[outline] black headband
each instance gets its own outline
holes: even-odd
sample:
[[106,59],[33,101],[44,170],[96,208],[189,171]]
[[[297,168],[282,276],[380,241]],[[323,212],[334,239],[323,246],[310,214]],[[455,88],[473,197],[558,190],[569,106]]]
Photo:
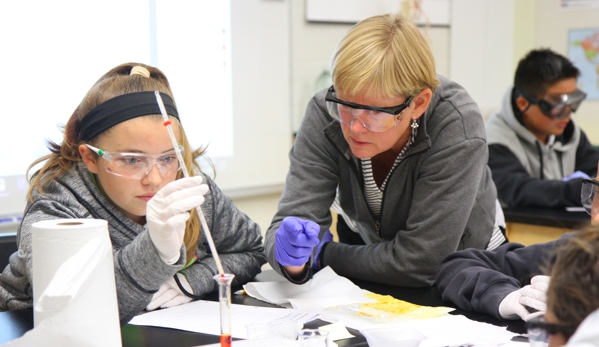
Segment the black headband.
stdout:
[[[93,109],[81,120],[80,127],[83,141],[89,141],[101,133],[115,125],[133,118],[153,114],[161,114],[154,91],[148,91],[125,94],[115,97],[97,106]],[[167,114],[179,119],[177,111],[170,96],[160,92]]]

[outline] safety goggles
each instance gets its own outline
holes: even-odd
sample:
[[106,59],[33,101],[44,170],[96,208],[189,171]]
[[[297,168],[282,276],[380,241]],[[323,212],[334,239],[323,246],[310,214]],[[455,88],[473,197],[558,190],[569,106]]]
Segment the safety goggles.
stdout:
[[363,126],[367,129],[374,132],[383,132],[395,127],[404,118],[401,114],[405,109],[409,107],[413,97],[408,97],[404,103],[400,105],[391,107],[379,107],[363,105],[349,102],[338,99],[333,85],[331,86],[326,94],[325,99],[328,111],[334,119],[344,125],[352,127],[354,119],[358,119]]
[[586,93],[578,89],[572,93],[551,96],[547,95],[540,99],[536,99],[525,94],[520,91],[517,92],[532,104],[537,104],[543,114],[552,119],[560,119],[565,117],[571,113],[569,112],[575,112],[587,95]]
[[[106,171],[115,175],[129,178],[140,179],[147,175],[155,163],[161,177],[165,177],[179,170],[181,166],[174,149],[157,155],[149,155],[138,153],[108,152],[90,145],[86,144],[87,147],[99,155],[104,161],[104,166]],[[179,149],[183,154],[183,149],[180,144]]]
[[586,178],[582,180],[581,197],[581,201],[584,208],[591,216],[595,216],[599,211],[599,194],[597,194],[599,191],[599,182],[593,179],[586,179]]
[[549,340],[551,335],[555,335],[559,333],[569,336],[567,332],[570,330],[568,326],[560,324],[555,324],[547,323],[543,315],[535,317],[526,322],[527,332],[529,343],[531,347],[544,347],[548,346]]

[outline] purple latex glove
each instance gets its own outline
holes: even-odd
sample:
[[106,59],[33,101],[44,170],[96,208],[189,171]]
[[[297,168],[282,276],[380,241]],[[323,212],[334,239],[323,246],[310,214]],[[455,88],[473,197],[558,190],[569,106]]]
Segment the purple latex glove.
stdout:
[[570,175],[570,176],[562,178],[562,181],[568,181],[572,179],[581,178],[590,178],[587,174],[581,171],[575,171],[575,172]]
[[326,230],[321,240],[316,249],[316,250],[312,266],[313,271],[317,271],[321,269],[321,266],[319,262],[320,260],[321,251],[325,243],[331,242],[333,241],[333,237],[330,231],[331,230]]
[[296,217],[285,217],[276,233],[275,250],[275,257],[278,263],[284,266],[301,266],[308,262],[313,250],[319,243],[318,235],[321,227],[313,221],[303,220]]

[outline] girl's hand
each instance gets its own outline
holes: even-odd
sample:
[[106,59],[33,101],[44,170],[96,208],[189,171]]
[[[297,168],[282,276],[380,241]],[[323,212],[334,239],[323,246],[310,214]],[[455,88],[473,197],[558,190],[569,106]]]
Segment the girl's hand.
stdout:
[[146,212],[147,227],[149,231],[151,239],[156,249],[162,260],[168,264],[172,264],[178,261],[185,232],[185,225],[190,215],[188,211],[203,204],[204,200],[204,196],[208,191],[208,186],[202,183],[202,176],[194,176],[196,177],[182,178],[169,183],[164,187],[147,203]]

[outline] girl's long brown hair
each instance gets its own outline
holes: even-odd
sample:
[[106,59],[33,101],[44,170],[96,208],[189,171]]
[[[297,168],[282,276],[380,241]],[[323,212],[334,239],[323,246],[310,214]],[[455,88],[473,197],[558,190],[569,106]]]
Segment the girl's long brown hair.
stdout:
[[[34,190],[43,195],[43,187],[57,177],[64,174],[82,160],[77,147],[82,144],[80,122],[95,107],[114,97],[130,93],[148,91],[158,91],[168,94],[174,100],[167,77],[158,69],[141,63],[125,63],[114,68],[101,77],[91,88],[73,113],[63,129],[64,136],[61,145],[53,142],[48,142],[48,148],[51,153],[36,160],[28,167],[27,174],[40,163],[45,163],[31,175],[27,198],[32,202]],[[200,235],[200,223],[197,213],[194,208],[186,225],[184,241],[186,249],[186,261],[188,261],[195,255]],[[205,153],[205,147],[192,151],[188,140],[182,127],[175,118],[171,116],[171,121],[179,125],[180,142],[184,149],[184,159],[186,167],[193,168],[195,172],[202,172],[196,159]],[[150,72],[149,77],[138,74],[131,75],[131,69],[136,66],[142,66]],[[104,134],[104,132],[88,142],[93,144],[96,139]],[[177,175],[177,179],[183,177],[181,170]]]

